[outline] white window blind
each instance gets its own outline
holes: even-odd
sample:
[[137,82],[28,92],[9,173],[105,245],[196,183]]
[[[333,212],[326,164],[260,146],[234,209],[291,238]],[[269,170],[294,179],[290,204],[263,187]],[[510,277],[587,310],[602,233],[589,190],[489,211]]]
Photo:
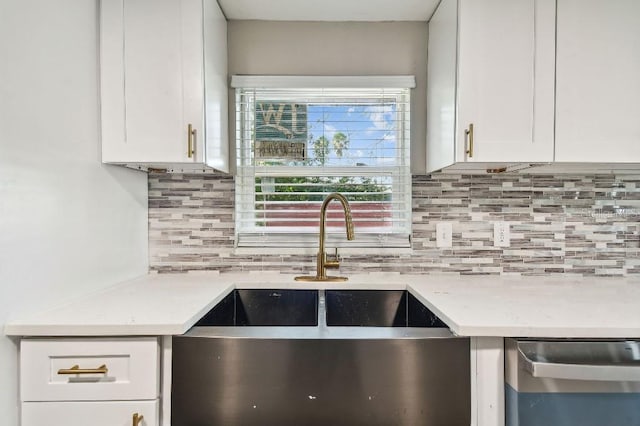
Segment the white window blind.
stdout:
[[[327,244],[331,246],[368,247],[406,247],[410,245],[411,223],[411,201],[409,96],[412,79],[387,77],[377,78],[321,78],[321,82],[328,87],[318,87],[318,78],[311,84],[303,78],[234,77],[232,83],[236,88],[236,136],[237,158],[236,197],[236,239],[238,246],[269,246],[310,247],[317,244],[320,206],[328,193],[339,192],[346,196],[351,206],[356,239],[347,243],[344,228],[344,215],[339,203],[331,203],[327,215]],[[384,83],[386,87],[366,87],[374,84]]]

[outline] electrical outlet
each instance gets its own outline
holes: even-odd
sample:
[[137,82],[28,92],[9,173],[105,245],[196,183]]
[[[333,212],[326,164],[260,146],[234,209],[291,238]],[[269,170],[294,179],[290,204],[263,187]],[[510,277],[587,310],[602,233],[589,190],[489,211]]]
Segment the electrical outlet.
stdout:
[[452,222],[440,222],[436,224],[436,244],[438,248],[447,248],[452,247]]
[[501,221],[494,223],[494,247],[509,247],[510,243],[510,228],[508,222]]

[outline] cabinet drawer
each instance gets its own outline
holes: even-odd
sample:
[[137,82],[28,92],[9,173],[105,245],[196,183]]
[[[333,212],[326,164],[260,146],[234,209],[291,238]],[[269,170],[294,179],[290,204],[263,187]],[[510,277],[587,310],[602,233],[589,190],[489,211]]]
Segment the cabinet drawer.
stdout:
[[159,426],[159,404],[157,399],[152,401],[116,401],[94,402],[28,402],[22,404],[22,419],[21,426],[43,426],[47,425],[54,426],[58,425],[71,426],[130,426],[134,424],[133,417],[135,413],[144,416],[137,426]]
[[[70,338],[66,339],[25,339],[21,340],[20,361],[21,401],[70,401],[154,399],[158,397],[159,382],[159,346],[157,338]],[[103,367],[103,372],[92,372],[99,367]],[[74,368],[80,369],[78,373],[74,373]]]

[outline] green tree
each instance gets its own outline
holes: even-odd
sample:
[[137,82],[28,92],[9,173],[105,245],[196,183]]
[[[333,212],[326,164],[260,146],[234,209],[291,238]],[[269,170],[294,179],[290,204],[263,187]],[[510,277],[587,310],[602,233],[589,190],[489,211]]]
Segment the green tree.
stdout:
[[308,160],[308,164],[313,165],[319,165],[323,166],[327,164],[330,155],[332,151],[335,153],[338,158],[342,158],[349,145],[349,140],[348,136],[341,132],[338,132],[333,135],[331,142],[325,135],[321,136],[314,140],[312,135],[310,135],[310,140],[313,156]]
[[328,159],[330,151],[330,141],[324,136],[320,136],[319,138],[312,142],[312,147],[314,156],[313,159],[314,162],[323,166],[325,165]]
[[335,152],[338,157],[342,158],[344,150],[348,149],[349,141],[348,136],[341,132],[339,132],[334,134],[332,141],[333,148]]

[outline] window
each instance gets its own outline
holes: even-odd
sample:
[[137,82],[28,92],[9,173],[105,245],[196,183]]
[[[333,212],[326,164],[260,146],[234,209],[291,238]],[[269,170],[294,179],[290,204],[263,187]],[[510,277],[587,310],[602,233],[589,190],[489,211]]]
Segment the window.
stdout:
[[[271,246],[310,247],[317,244],[320,206],[328,193],[339,192],[346,196],[351,206],[356,239],[347,243],[349,247],[408,247],[410,243],[411,220],[410,129],[409,122],[410,88],[415,86],[414,77],[277,77],[233,76],[231,85],[236,88],[236,136],[237,158],[236,197],[236,229],[238,246]],[[344,216],[339,203],[331,203],[327,216],[327,245],[342,246],[345,241]]]

